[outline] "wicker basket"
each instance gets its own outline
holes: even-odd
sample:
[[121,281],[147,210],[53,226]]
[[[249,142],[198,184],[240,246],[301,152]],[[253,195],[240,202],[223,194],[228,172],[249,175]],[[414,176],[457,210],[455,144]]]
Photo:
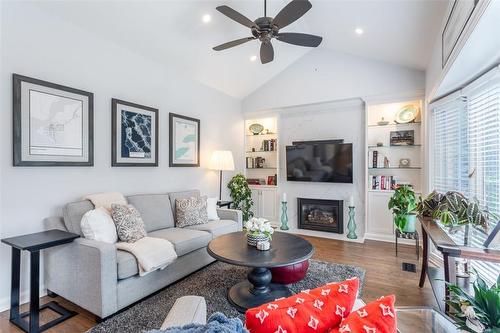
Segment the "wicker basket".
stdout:
[[257,242],[263,241],[267,241],[270,239],[265,234],[261,233],[257,235],[247,234],[247,241],[248,245],[253,246],[255,247],[257,244]]

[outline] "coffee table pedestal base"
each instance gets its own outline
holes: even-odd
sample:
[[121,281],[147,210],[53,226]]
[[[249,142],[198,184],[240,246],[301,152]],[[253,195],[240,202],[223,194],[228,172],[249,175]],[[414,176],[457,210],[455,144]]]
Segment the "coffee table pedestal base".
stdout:
[[278,298],[293,296],[293,292],[285,285],[271,283],[272,276],[270,270],[266,268],[254,268],[248,275],[248,281],[243,281],[230,288],[227,296],[229,301],[239,312],[244,313],[247,309],[259,306],[265,303],[273,301]]

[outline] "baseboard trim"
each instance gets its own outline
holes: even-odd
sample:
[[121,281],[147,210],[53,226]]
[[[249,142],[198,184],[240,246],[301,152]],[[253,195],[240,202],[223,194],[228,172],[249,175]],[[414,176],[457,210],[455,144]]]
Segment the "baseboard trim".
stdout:
[[[372,233],[365,233],[365,239],[370,240],[381,241],[386,242],[395,243],[395,236],[393,235],[380,234]],[[398,241],[399,244],[410,245],[416,246],[415,245],[415,241],[401,238],[399,238]]]
[[[10,297],[5,297],[1,299],[0,300],[0,312],[6,311],[10,309]],[[20,297],[20,303],[22,304],[29,303],[29,297],[30,295],[29,290],[25,290],[21,292]],[[43,289],[42,287],[40,292],[39,297],[43,297],[47,295],[47,291],[45,287]]]
[[357,239],[350,239],[345,236],[347,235],[341,234],[337,234],[325,232],[311,230],[301,229],[291,229],[286,231],[278,230],[275,231],[279,232],[284,232],[296,234],[300,235],[316,237],[330,239],[345,241],[359,243],[364,243],[365,239],[364,237],[360,237]]

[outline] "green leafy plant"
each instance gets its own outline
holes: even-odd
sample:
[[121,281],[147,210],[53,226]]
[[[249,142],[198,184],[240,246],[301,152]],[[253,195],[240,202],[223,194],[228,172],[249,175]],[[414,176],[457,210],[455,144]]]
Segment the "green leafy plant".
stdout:
[[477,278],[473,285],[474,292],[474,296],[469,295],[461,288],[454,284],[447,284],[450,295],[446,302],[454,311],[450,314],[455,320],[459,328],[465,331],[474,333],[478,332],[491,333],[496,333],[500,332],[500,274],[498,277],[496,283],[489,287],[476,271]]
[[253,201],[251,197],[251,191],[246,180],[245,176],[241,174],[236,174],[238,175],[233,176],[229,183],[227,187],[229,188],[231,197],[233,200],[233,207],[242,211],[243,219],[244,222],[248,221],[253,215],[251,209],[253,205]]
[[491,219],[499,219],[497,215],[490,212],[486,209],[481,209],[477,198],[468,199],[461,193],[454,191],[450,191],[444,194],[434,191],[425,198],[420,197],[417,207],[417,211],[421,216],[430,217],[440,221],[443,225],[453,227],[470,224],[477,227],[481,228],[488,233],[488,221]]
[[412,188],[408,185],[404,185],[397,188],[395,192],[389,201],[388,208],[391,209],[394,215],[394,222],[397,228],[402,232],[405,227],[408,220],[408,215],[415,215],[417,207],[417,202],[415,194]]

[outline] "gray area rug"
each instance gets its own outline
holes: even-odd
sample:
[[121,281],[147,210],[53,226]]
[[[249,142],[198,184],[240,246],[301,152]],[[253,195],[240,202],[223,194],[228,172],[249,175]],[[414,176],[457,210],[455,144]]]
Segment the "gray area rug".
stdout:
[[[92,328],[86,332],[95,333],[105,332],[136,333],[146,330],[159,328],[176,299],[185,295],[196,295],[205,297],[207,304],[207,311],[209,315],[215,312],[221,312],[229,316],[236,316],[244,321],[244,315],[236,311],[228,302],[226,298],[226,293],[229,288],[238,282],[245,279],[248,269],[219,262],[215,262],[155,294]],[[306,278],[298,283],[290,285],[290,289],[295,292],[299,292],[305,289],[312,289],[330,282],[338,282],[354,276],[360,277],[361,283],[360,292],[364,281],[365,270],[360,267],[310,260],[310,266]]]

